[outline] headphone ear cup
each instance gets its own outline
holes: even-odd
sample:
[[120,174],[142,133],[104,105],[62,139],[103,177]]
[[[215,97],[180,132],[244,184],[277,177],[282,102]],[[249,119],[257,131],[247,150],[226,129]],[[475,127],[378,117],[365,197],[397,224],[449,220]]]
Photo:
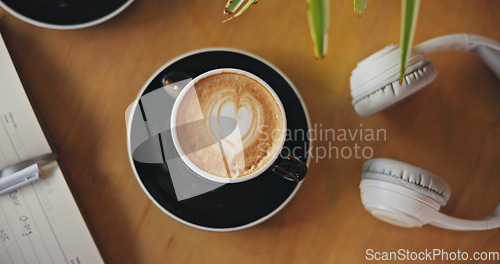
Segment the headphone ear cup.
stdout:
[[390,159],[382,158],[367,160],[363,167],[362,180],[368,179],[391,183],[401,186],[427,196],[437,202],[440,206],[444,206],[447,202],[451,194],[451,189],[447,182],[442,178],[428,171],[406,163]]
[[428,59],[423,58],[412,64],[406,68],[403,83],[399,85],[399,73],[393,75],[380,81],[373,81],[372,87],[364,87],[364,92],[353,97],[352,103],[357,113],[361,116],[369,116],[377,113],[400,101],[421,89],[432,82],[437,77],[437,71],[435,67]]

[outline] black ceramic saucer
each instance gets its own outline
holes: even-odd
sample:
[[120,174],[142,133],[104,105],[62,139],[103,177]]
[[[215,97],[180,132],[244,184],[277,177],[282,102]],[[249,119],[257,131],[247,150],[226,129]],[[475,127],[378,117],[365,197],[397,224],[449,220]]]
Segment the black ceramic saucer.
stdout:
[[133,0],[0,0],[0,6],[16,17],[24,21],[37,26],[56,29],[74,29],[87,27],[101,23],[115,16],[133,2]]
[[[300,184],[282,179],[268,170],[261,175],[251,180],[240,183],[227,184],[204,194],[180,201],[176,197],[169,170],[166,164],[146,164],[133,159],[130,149],[130,130],[133,122],[144,122],[143,115],[132,115],[127,126],[128,132],[129,159],[138,181],[145,192],[154,203],[164,212],[176,220],[193,227],[211,231],[233,231],[253,226],[269,218],[285,206],[291,199],[299,188]],[[237,68],[253,73],[262,79],[272,87],[280,98],[285,109],[288,129],[292,131],[299,129],[307,132],[310,126],[306,109],[300,97],[290,81],[274,66],[260,58],[248,53],[231,49],[217,48],[200,50],[180,56],[168,63],[152,76],[140,93],[138,99],[163,86],[165,78],[175,81],[189,77],[193,78],[207,71],[220,68]],[[311,143],[305,138],[292,139],[286,138],[285,147],[297,150],[295,155],[308,164],[309,158],[307,151]],[[144,111],[136,104],[132,111]]]

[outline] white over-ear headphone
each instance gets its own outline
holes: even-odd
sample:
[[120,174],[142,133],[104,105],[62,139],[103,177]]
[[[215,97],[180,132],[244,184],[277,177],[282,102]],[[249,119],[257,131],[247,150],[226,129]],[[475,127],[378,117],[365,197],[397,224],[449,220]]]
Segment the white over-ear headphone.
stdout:
[[496,209],[492,216],[481,220],[464,220],[445,215],[439,212],[440,207],[445,205],[449,198],[451,193],[450,187],[444,179],[432,173],[409,164],[394,160],[382,158],[368,160],[364,165],[360,187],[362,202],[367,210],[376,217],[389,223],[404,227],[419,227],[428,224],[448,229],[459,230],[486,230],[500,227],[500,204]]
[[437,71],[433,64],[422,55],[444,50],[457,50],[473,52],[479,56],[491,69],[500,79],[500,43],[496,41],[480,36],[463,34],[456,34],[435,38],[424,42],[413,48],[405,71],[403,84],[399,84],[400,58],[400,51],[399,46],[390,45],[367,58],[359,63],[352,73],[350,81],[351,93],[353,99],[352,103],[357,113],[361,116],[370,116],[390,106],[416,92],[430,83],[437,77]]
[[[439,212],[440,207],[445,205],[451,194],[450,188],[444,179],[432,173],[409,164],[394,160],[381,158],[366,161],[363,167],[362,179],[360,185],[362,203],[366,209],[376,217],[389,223],[405,227],[418,227],[429,224],[443,228],[457,230],[480,230],[500,228],[500,204],[491,216],[481,220],[464,220],[445,215]],[[479,36],[463,34],[457,34],[435,38],[420,44],[413,49],[405,71],[403,84],[399,84],[399,46],[389,46],[372,55],[358,64],[357,68],[353,70],[351,77],[351,94],[353,98],[353,105],[360,116],[368,116],[376,113],[396,103],[419,90],[434,80],[437,75],[434,65],[427,59],[423,55],[442,50],[459,50],[475,52],[500,79],[500,43],[490,39]]]

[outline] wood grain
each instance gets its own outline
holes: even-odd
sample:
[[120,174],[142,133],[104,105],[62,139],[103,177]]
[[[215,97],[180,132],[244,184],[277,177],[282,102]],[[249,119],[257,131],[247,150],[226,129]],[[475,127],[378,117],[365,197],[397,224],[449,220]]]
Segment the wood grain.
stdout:
[[[416,252],[435,249],[450,251],[498,251],[500,247],[500,230],[477,232],[453,232],[430,227],[403,229],[380,222],[362,208],[359,193],[360,169],[365,159],[330,158],[312,162],[308,176],[294,200],[273,218],[253,228],[231,233],[214,233],[197,230],[179,223],[164,214],[150,202],[137,183],[128,162],[124,113],[148,78],[164,63],[183,53],[200,48],[223,46],[246,50],[267,59],[289,76],[303,96],[313,122],[326,128],[345,129],[369,128],[387,130],[387,140],[368,142],[358,140],[345,142],[317,141],[316,148],[327,147],[330,142],[339,147],[359,145],[372,148],[374,157],[396,158],[432,171],[448,180],[453,190],[451,199],[442,211],[457,217],[476,219],[489,215],[500,200],[500,83],[481,61],[471,54],[448,52],[430,55],[439,72],[437,79],[429,86],[409,99],[385,112],[369,118],[358,117],[351,106],[349,76],[356,63],[388,44],[399,42],[400,0],[369,1],[366,14],[360,16],[353,13],[352,1],[332,1],[330,36],[327,57],[322,61],[315,60],[307,23],[305,1],[263,0],[238,19],[222,24],[224,0],[206,1],[138,0],[113,20],[91,28],[69,31],[43,29],[27,24],[0,10],[0,28],[26,86],[31,94],[59,154],[72,188],[105,259],[109,263],[365,263],[365,250],[386,251],[405,249]],[[439,1],[422,1],[415,43],[446,34],[464,32],[482,35],[499,40],[498,13],[500,1],[443,0]]]

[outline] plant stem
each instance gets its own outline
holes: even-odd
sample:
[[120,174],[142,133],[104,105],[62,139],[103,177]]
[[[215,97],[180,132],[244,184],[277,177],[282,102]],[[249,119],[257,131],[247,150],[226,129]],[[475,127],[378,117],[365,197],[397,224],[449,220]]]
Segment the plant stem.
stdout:
[[408,58],[408,54],[411,50],[411,48],[416,28],[418,14],[420,2],[420,0],[403,0],[402,7],[401,28],[401,32],[400,34],[401,38],[400,43],[401,55],[400,66],[401,64],[400,70],[399,83],[402,84],[404,76],[404,72],[406,64]]

